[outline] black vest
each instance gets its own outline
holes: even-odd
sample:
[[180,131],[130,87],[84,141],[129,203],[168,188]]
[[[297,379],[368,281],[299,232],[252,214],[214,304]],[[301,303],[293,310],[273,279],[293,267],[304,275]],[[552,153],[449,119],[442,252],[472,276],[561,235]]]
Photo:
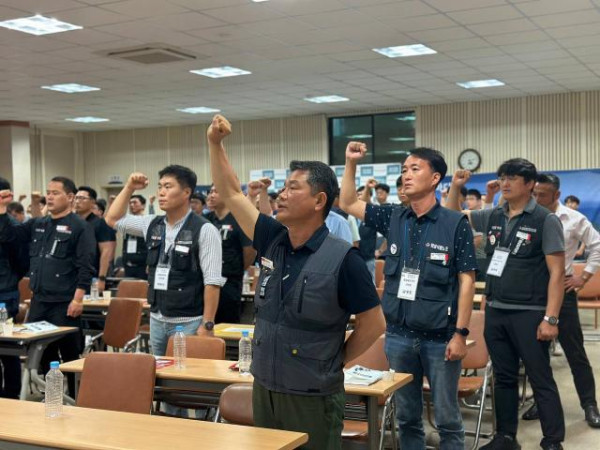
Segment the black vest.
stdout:
[[191,212],[177,235],[173,245],[169,252],[168,261],[170,268],[167,290],[154,290],[155,275],[157,267],[164,257],[165,225],[163,216],[157,216],[151,223],[147,232],[147,245],[148,251],[147,264],[149,269],[148,278],[148,302],[151,306],[151,312],[159,312],[167,317],[191,317],[203,315],[203,307],[204,283],[199,258],[199,239],[201,228],[209,222]]
[[[124,267],[145,267],[148,253],[146,243],[143,237],[138,237],[127,234],[124,234],[123,245],[122,259]],[[127,248],[129,239],[137,241],[135,253],[127,253]]]
[[[388,244],[384,269],[385,279],[385,286],[382,304],[388,328],[403,327],[422,332],[443,331],[456,322],[458,295],[458,280],[455,268],[455,237],[460,221],[464,217],[461,213],[437,206],[437,220],[430,222],[427,234],[422,242],[424,246],[423,259],[419,263],[420,276],[415,301],[402,300],[397,297],[403,266],[404,245],[411,245],[405,241],[405,227],[410,210],[403,207],[395,208],[392,213],[387,240]],[[446,260],[432,259],[431,255],[436,253],[449,255]],[[414,219],[409,221],[409,226],[415,224]]]
[[[489,220],[485,250],[487,257],[488,267],[495,249],[497,246],[508,247],[511,240],[509,257],[501,277],[486,275],[486,297],[492,301],[496,300],[510,304],[538,306],[545,306],[547,302],[547,289],[550,277],[542,247],[542,240],[544,223],[546,218],[551,212],[537,203],[532,213],[524,212],[508,236],[506,230],[504,209],[500,207],[494,210]],[[527,239],[520,239],[516,235],[518,231],[523,236],[527,235]]]
[[339,305],[338,290],[338,276],[341,265],[351,246],[346,242],[331,235],[327,236],[317,251],[310,256],[301,271],[294,285],[282,299],[282,276],[285,252],[285,245],[279,245],[286,236],[286,232],[282,232],[271,244],[264,256],[273,262],[274,270],[262,267],[255,296],[256,324],[253,342],[253,358],[251,372],[261,385],[272,391],[303,395],[327,395],[343,391],[343,351],[346,327],[350,315]]
[[90,225],[75,214],[73,213],[59,220],[60,224],[55,226],[49,216],[37,219],[32,219],[32,233],[29,252],[30,258],[30,287],[35,297],[46,302],[66,302],[72,300],[78,285],[79,269],[76,264],[78,239],[80,239],[84,229]]
[[12,250],[7,243],[0,244],[0,293],[17,291],[18,287],[19,278],[16,271],[13,269],[10,258],[10,253]]
[[375,259],[375,253],[377,241],[377,232],[375,228],[370,227],[366,226],[362,220],[358,229],[360,238],[359,245],[358,249],[362,257],[365,261],[369,261]]

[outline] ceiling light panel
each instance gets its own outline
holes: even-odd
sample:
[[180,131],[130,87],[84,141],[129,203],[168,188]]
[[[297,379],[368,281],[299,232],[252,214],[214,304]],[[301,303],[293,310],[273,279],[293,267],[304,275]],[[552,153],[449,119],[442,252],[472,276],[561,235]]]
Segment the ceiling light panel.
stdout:
[[310,97],[303,99],[306,101],[319,104],[324,103],[332,103],[349,101],[349,98],[344,97],[336,95],[327,95],[329,96],[324,96]]
[[69,83],[67,84],[60,84],[45,86],[41,86],[42,90],[43,89],[51,90],[66,93],[80,93],[85,92],[98,91],[102,89],[90,86],[82,85],[75,83]]
[[496,79],[488,79],[486,80],[479,80],[463,82],[456,82],[457,85],[467,89],[479,88],[504,86],[506,84],[501,81]]
[[64,120],[68,121],[82,123],[93,123],[106,122],[110,119],[97,117],[90,116],[83,116],[85,117],[68,118]]
[[221,78],[238,76],[251,74],[252,72],[241,69],[233,67],[227,66],[219,67],[209,68],[198,70],[192,70],[189,72],[199,75],[205,76],[211,78]]
[[420,56],[432,54],[436,54],[436,51],[422,44],[414,44],[412,45],[398,46],[382,48],[376,48],[372,50],[390,58],[405,57],[416,56]]
[[0,23],[0,27],[2,27],[38,36],[81,29],[84,27],[60,21],[56,19],[46,17],[39,15],[35,15],[35,16],[4,21]]
[[185,108],[177,109],[177,111],[178,111],[191,114],[199,114],[216,113],[221,112],[219,111],[221,110],[207,107],[187,107],[189,108]]

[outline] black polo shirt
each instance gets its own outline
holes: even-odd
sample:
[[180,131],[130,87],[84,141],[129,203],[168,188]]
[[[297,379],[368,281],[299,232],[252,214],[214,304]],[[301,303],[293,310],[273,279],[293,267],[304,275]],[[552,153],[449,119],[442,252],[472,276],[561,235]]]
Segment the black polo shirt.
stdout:
[[206,217],[220,232],[222,244],[222,275],[228,278],[228,282],[231,278],[242,280],[244,271],[244,261],[243,248],[252,246],[252,242],[243,232],[241,228],[231,213],[229,213],[220,220],[215,212],[210,212]]
[[[95,237],[98,244],[104,242],[116,242],[116,232],[106,224],[104,218],[100,218],[91,212],[85,219],[86,222],[91,225],[94,232]],[[98,275],[100,266],[100,252],[97,246],[94,261],[95,274]]]
[[[378,296],[370,274],[363,259],[356,248],[352,248],[347,254],[342,263],[339,274],[338,283],[339,306],[351,314],[358,314],[366,311],[380,304]],[[282,295],[284,296],[293,286],[304,265],[308,259],[321,245],[330,232],[324,223],[304,244],[297,248],[293,248],[287,234],[281,245],[285,246],[284,258],[285,268],[282,283]],[[253,243],[259,258],[264,254],[275,237],[286,227],[274,219],[261,213],[256,223]]]

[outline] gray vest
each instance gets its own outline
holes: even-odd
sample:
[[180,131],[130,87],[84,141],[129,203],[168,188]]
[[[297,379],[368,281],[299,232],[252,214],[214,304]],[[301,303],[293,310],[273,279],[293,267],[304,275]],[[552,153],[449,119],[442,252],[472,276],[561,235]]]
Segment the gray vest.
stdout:
[[257,382],[269,390],[285,393],[323,396],[343,391],[343,351],[346,327],[350,315],[339,305],[338,292],[338,276],[341,265],[351,245],[329,234],[317,251],[308,258],[294,285],[283,298],[281,284],[284,261],[285,247],[281,244],[287,233],[281,233],[272,243],[264,256],[274,262],[274,270],[262,268],[255,297],[256,315],[256,324],[253,342],[253,358],[251,371]]

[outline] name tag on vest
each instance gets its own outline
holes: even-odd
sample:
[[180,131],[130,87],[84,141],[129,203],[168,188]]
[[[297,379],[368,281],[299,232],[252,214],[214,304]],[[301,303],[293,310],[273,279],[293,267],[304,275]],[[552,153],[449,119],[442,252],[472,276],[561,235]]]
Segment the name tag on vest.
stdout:
[[404,300],[415,301],[418,286],[420,270],[416,269],[405,268],[402,270],[400,283],[398,292],[397,297]]
[[157,290],[166,291],[168,288],[169,271],[170,271],[169,267],[157,267],[155,273],[154,285],[154,289]]
[[487,275],[498,277],[501,277],[509,256],[509,249],[500,247],[495,249],[487,271]]
[[127,241],[127,253],[133,254],[131,253],[137,253],[137,239],[135,239],[129,238]]

